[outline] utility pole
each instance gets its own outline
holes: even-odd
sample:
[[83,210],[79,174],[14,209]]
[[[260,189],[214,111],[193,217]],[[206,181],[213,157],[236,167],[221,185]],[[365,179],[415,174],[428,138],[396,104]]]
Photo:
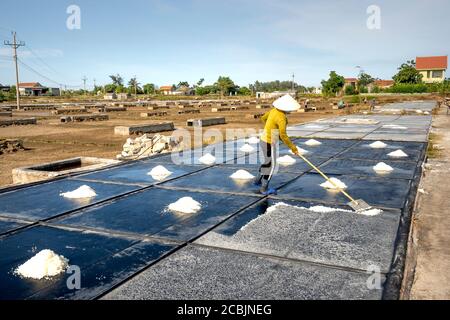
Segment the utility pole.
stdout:
[[294,91],[294,83],[295,75],[296,74],[292,73],[292,89],[291,87],[292,91],[293,93]]
[[84,85],[84,94],[86,94],[86,83],[87,79],[85,75],[82,79],[84,84],[83,87]]
[[18,63],[17,52],[17,48],[22,47],[20,46],[25,46],[25,43],[21,41],[17,44],[16,36],[16,32],[12,32],[13,38],[13,44],[9,41],[4,41],[5,46],[11,46],[13,49],[13,56],[15,64],[16,80],[16,94],[17,106],[17,110],[20,110],[20,100],[19,79]]

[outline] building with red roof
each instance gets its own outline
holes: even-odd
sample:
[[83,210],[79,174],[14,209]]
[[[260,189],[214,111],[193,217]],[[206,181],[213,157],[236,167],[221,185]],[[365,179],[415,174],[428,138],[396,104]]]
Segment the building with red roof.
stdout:
[[445,73],[448,66],[448,56],[428,56],[426,57],[416,57],[416,68],[422,75],[422,79],[425,83],[442,82],[445,80]]

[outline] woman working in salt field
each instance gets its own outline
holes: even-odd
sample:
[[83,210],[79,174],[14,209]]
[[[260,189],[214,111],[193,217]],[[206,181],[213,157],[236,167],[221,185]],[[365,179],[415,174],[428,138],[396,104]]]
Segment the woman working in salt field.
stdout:
[[265,125],[263,135],[262,133],[260,144],[264,159],[264,160],[259,170],[259,174],[255,181],[255,185],[260,186],[260,192],[265,195],[276,194],[276,189],[268,187],[274,171],[275,165],[275,143],[278,135],[280,140],[290,148],[295,155],[298,155],[297,147],[291,142],[286,132],[287,122],[288,124],[287,113],[298,110],[300,106],[298,102],[288,94],[279,98],[273,102],[273,108],[265,114],[261,118]]

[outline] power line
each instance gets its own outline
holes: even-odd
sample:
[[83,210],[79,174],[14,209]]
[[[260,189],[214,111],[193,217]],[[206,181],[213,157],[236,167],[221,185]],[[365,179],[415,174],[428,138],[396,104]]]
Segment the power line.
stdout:
[[25,63],[20,59],[18,59],[19,63],[23,66],[28,70],[45,79],[50,82],[58,85],[59,86],[63,86],[73,88],[78,88],[82,86],[80,85],[70,85],[59,82],[52,79],[46,76],[41,73]]

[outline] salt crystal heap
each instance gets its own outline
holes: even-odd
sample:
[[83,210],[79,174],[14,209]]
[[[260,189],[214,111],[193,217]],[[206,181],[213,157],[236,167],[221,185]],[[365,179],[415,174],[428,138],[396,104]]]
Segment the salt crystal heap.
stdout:
[[193,199],[192,197],[183,197],[168,206],[168,209],[172,211],[181,213],[190,214],[198,212],[201,208],[201,204]]
[[386,144],[381,141],[376,141],[372,143],[369,146],[372,148],[384,148],[388,145]]
[[146,174],[150,175],[154,180],[160,181],[163,180],[167,177],[171,175],[172,173],[163,166],[161,165],[157,165],[159,166],[154,167],[151,171]]
[[68,265],[68,259],[62,256],[57,255],[56,253],[48,249],[44,249],[21,265],[15,271],[16,274],[25,278],[40,279],[46,278],[50,277],[55,276],[65,271]]
[[199,158],[199,162],[206,165],[211,165],[215,163],[216,159],[214,156],[209,153],[206,154]]
[[255,149],[252,146],[247,143],[243,145],[240,149],[240,151],[248,153],[253,151]]
[[408,155],[400,149],[397,150],[388,154],[388,156],[393,157],[407,157]]
[[321,145],[322,143],[314,139],[309,139],[311,140],[308,140],[304,143],[309,146],[314,146]]
[[81,186],[75,190],[69,192],[61,193],[60,192],[60,196],[71,199],[78,199],[91,198],[96,196],[97,195],[95,191],[90,187],[86,185]]
[[377,165],[373,166],[373,169],[378,172],[390,172],[394,170],[392,167],[383,162],[379,162]]
[[252,174],[245,170],[238,170],[231,175],[230,174],[230,178],[240,180],[249,180],[254,178],[254,176]]
[[254,136],[251,137],[246,141],[250,144],[258,144],[259,142],[259,138]]
[[284,155],[286,156],[280,157],[276,161],[282,165],[291,165],[295,163],[296,161],[295,159],[288,155]]
[[347,187],[345,183],[336,178],[330,178],[330,179],[334,184],[333,186],[333,184],[328,181],[324,182],[325,183],[320,184],[321,187],[332,190],[337,190],[337,189],[334,185],[335,185],[341,189],[346,189]]

